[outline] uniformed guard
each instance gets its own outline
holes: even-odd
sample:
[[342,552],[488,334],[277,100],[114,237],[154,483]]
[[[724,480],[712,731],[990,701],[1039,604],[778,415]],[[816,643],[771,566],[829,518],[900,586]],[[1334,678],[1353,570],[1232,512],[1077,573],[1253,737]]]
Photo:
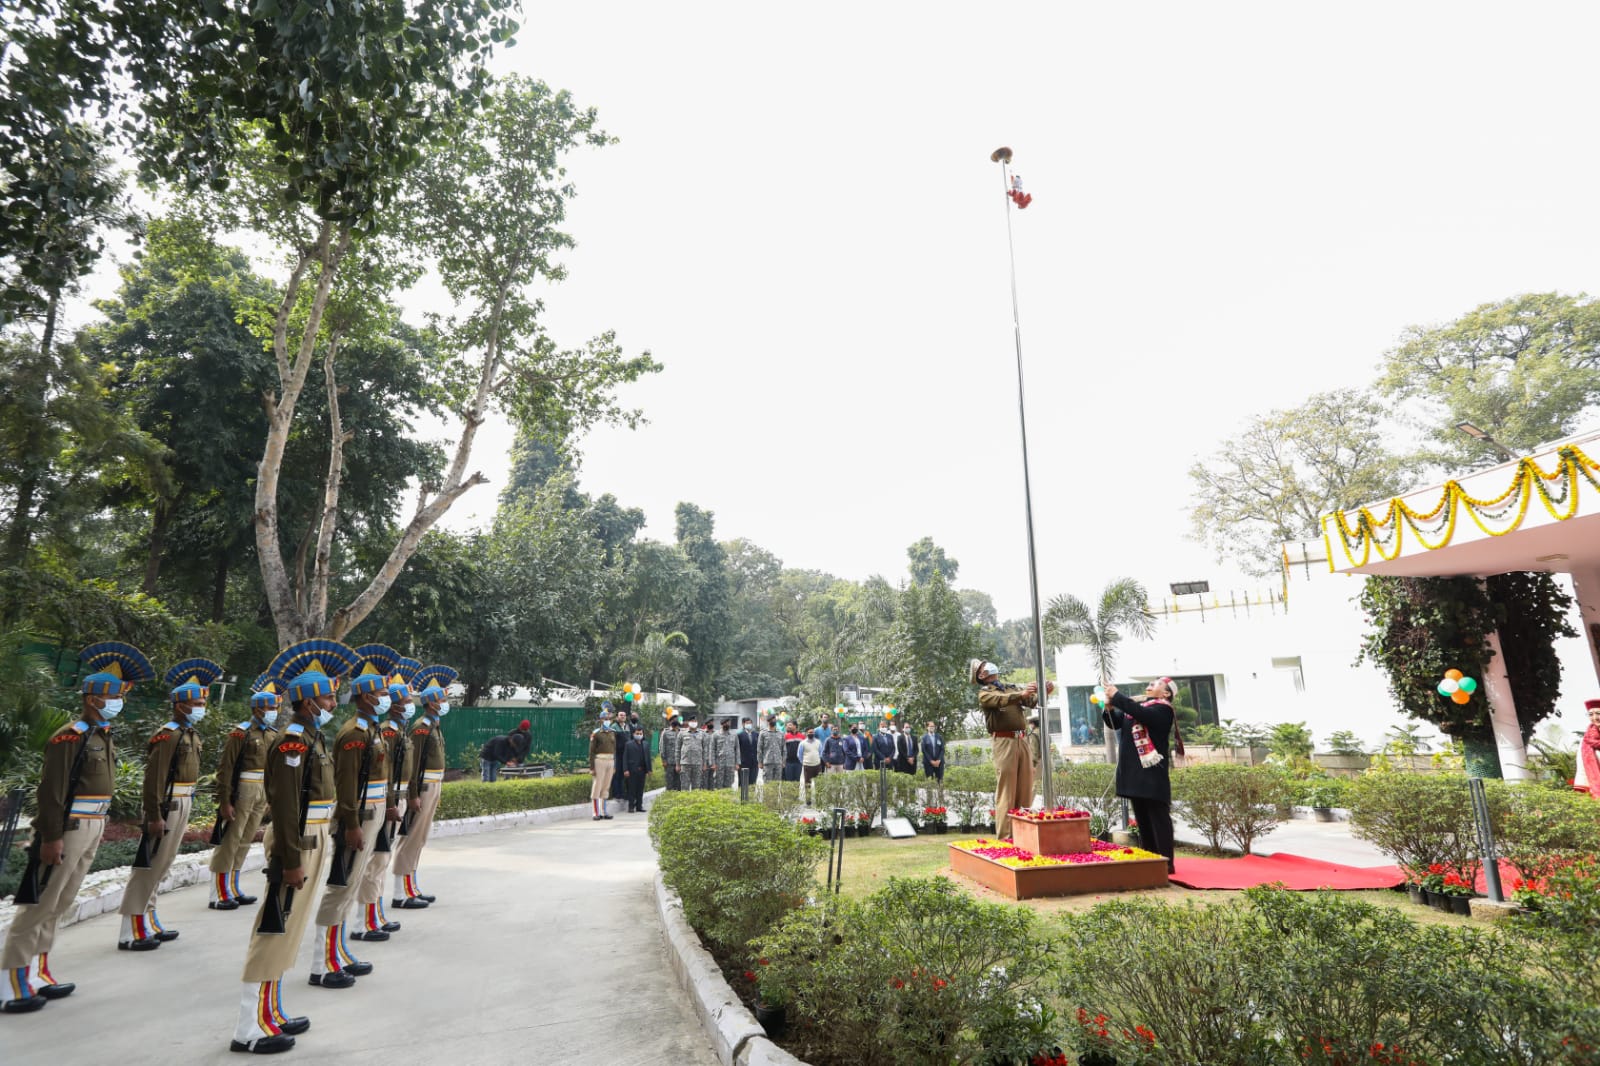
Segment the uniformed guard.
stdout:
[[144,831],[122,899],[118,947],[123,950],[149,950],[178,937],[178,931],[163,927],[156,912],[156,895],[176,856],[192,810],[194,788],[200,776],[201,740],[193,727],[205,716],[209,686],[221,676],[223,668],[208,659],[196,658],[181,662],[168,670],[164,680],[171,687],[172,717],[150,737],[143,781],[143,811]]
[[285,1051],[294,1046],[294,1036],[310,1028],[308,1018],[286,1016],[281,1005],[281,978],[294,962],[307,925],[316,908],[328,852],[329,825],[337,799],[333,763],[319,727],[331,720],[338,677],[357,665],[353,651],[336,641],[317,639],[301,642],[281,652],[267,672],[287,690],[290,719],[268,751],[264,784],[273,823],[267,878],[267,888],[252,928],[244,969],[239,1014],[230,1049],[264,1054]]
[[705,742],[693,719],[686,719],[684,734],[680,742],[678,757],[678,763],[682,790],[694,790],[705,787],[702,783],[704,765],[706,761]]
[[414,775],[416,750],[408,738],[408,724],[416,711],[408,681],[422,665],[415,660],[401,658],[387,690],[390,700],[387,716],[380,721],[380,735],[388,747],[389,779],[385,825],[380,830],[381,837],[363,872],[356,901],[361,910],[360,928],[348,935],[359,941],[384,942],[402,927],[400,922],[390,920],[384,910],[384,885],[394,850],[398,847],[399,830],[407,813],[421,804],[410,796],[410,781]]
[[603,709],[600,714],[600,723],[590,734],[588,765],[592,776],[591,799],[594,820],[612,819],[607,806],[611,782],[615,769],[617,749],[617,734],[612,725],[612,712],[608,709]]
[[720,789],[728,789],[733,787],[737,757],[737,737],[731,730],[731,719],[722,719],[720,731],[713,733],[713,756],[711,761],[714,765],[715,786]]
[[669,791],[678,791],[682,788],[678,765],[678,759],[681,740],[679,717],[669,709],[666,728],[661,737],[660,753],[665,780],[665,788]]
[[264,781],[266,753],[278,735],[270,722],[276,719],[279,701],[276,681],[263,674],[253,682],[250,703],[251,716],[231,730],[223,746],[216,775],[217,819],[212,838],[215,847],[209,867],[211,874],[210,909],[230,911],[255,902],[258,897],[242,892],[239,882],[241,868],[267,809]]
[[713,721],[709,717],[702,725],[702,737],[704,760],[700,775],[700,788],[708,790],[716,788],[716,738]]
[[372,970],[372,963],[356,959],[346,945],[346,922],[385,819],[389,786],[388,746],[379,734],[378,724],[393,703],[386,684],[400,657],[391,647],[370,643],[354,650],[362,662],[351,682],[354,714],[339,730],[332,745],[338,801],[336,810],[328,882],[316,918],[316,939],[310,978],[311,985],[336,989],[349,987]]
[[411,744],[416,748],[415,767],[411,781],[411,793],[418,801],[393,860],[395,883],[393,905],[412,910],[436,901],[435,896],[421,892],[416,874],[421,854],[427,842],[440,797],[445,763],[445,740],[441,720],[450,710],[447,689],[459,674],[450,667],[434,665],[418,671],[412,681],[413,688],[420,687],[419,702],[422,718],[411,730]]
[[758,745],[758,758],[762,768],[763,783],[781,781],[785,754],[782,734],[777,732],[775,717],[768,717],[766,724],[766,728],[761,732]]
[[58,982],[49,969],[49,956],[60,915],[74,904],[76,893],[98,850],[114,789],[116,761],[110,728],[134,682],[154,679],[155,669],[139,650],[127,644],[109,642],[90,645],[79,654],[82,665],[89,671],[80,684],[80,717],[57,730],[46,743],[27,860],[16,896],[17,910],[0,953],[0,968],[5,974],[0,986],[0,1011],[25,1014],[42,1008],[48,1000],[70,996],[76,984]]

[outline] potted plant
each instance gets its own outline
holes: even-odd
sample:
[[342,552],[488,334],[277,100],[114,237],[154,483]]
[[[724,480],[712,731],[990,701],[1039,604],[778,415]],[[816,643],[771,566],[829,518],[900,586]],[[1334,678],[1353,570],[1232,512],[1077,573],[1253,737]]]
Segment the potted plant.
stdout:
[[1308,790],[1306,797],[1308,803],[1312,808],[1315,820],[1319,822],[1332,822],[1336,820],[1334,810],[1338,797],[1337,790],[1334,786],[1319,783]]
[[1420,905],[1425,905],[1426,901],[1423,887],[1420,881],[1414,880],[1408,880],[1405,885],[1409,898],[1411,902]]
[[941,835],[946,832],[948,813],[947,808],[942,806],[929,806],[922,809],[922,820],[925,825],[931,827],[933,834]]
[[768,960],[763,958],[756,961],[755,968],[744,971],[744,978],[755,987],[754,1015],[768,1037],[774,1040],[780,1039],[785,1035],[787,1027],[786,1006],[780,993],[763,987],[760,982],[761,968],[767,965]]
[[809,835],[816,835],[819,831],[816,817],[812,816],[805,816],[800,819],[798,823],[803,832]]
[[1422,878],[1421,883],[1425,902],[1435,909],[1449,911],[1449,905],[1443,894],[1444,878],[1448,871],[1443,864],[1436,863],[1429,866],[1427,874]]
[[1473,884],[1457,873],[1451,872],[1444,876],[1442,887],[1442,894],[1448,910],[1456,914],[1466,916],[1470,915],[1470,901],[1475,892]]

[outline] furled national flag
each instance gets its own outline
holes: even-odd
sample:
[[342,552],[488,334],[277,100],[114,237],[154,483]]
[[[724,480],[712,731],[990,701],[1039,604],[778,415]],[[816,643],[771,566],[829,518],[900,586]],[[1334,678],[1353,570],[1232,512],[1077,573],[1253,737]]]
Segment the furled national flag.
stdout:
[[1014,203],[1018,209],[1025,209],[1032,202],[1032,196],[1023,191],[1022,181],[1019,175],[1013,174],[1011,178],[1011,189],[1008,195]]

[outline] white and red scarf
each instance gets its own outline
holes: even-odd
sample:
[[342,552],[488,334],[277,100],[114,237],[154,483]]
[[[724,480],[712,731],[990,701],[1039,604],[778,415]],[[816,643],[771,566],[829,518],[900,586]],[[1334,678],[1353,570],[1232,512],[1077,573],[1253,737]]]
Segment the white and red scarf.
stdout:
[[[1154,744],[1146,727],[1135,719],[1132,724],[1132,735],[1135,748],[1142,766],[1146,768],[1154,767],[1163,761],[1163,757]],[[1170,702],[1164,699],[1156,698],[1145,701],[1142,706],[1147,707],[1159,705],[1172,709]]]

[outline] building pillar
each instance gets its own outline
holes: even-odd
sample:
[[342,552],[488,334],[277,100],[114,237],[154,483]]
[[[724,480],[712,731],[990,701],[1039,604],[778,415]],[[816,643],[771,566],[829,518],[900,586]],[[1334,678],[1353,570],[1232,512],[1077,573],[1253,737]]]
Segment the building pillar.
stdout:
[[1528,760],[1498,631],[1492,629],[1487,638],[1491,654],[1484,683],[1490,714],[1490,723],[1504,779],[1510,781],[1529,780]]
[[1582,571],[1575,571],[1571,574],[1580,622],[1581,635],[1590,653],[1595,672],[1592,686],[1577,681],[1575,694],[1583,698],[1593,698],[1584,694],[1586,689],[1600,695],[1600,567]]

